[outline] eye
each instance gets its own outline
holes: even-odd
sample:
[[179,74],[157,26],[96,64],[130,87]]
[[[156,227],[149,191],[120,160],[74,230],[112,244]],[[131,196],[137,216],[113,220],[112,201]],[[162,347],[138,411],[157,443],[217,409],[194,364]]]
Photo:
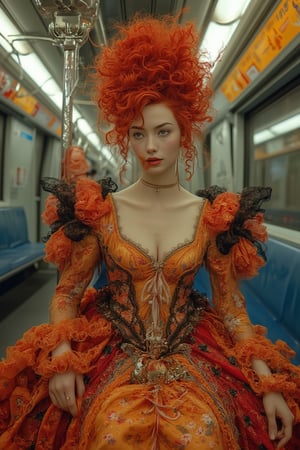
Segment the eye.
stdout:
[[142,139],[144,136],[144,134],[140,131],[135,131],[131,132],[131,138],[138,140]]
[[170,131],[171,130],[165,129],[160,129],[158,133],[160,137],[161,136],[164,137],[169,135]]

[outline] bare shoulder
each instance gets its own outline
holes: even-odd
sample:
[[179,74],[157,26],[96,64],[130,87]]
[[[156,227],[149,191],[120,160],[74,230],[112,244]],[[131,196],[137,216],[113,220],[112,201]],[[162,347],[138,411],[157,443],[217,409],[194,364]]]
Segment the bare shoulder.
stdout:
[[182,199],[182,200],[188,204],[197,204],[201,206],[204,202],[205,200],[201,197],[200,197],[181,187]]
[[135,186],[133,185],[116,192],[112,194],[114,200],[118,203],[122,203],[126,204],[127,203],[131,203],[135,201],[135,196],[133,187]]

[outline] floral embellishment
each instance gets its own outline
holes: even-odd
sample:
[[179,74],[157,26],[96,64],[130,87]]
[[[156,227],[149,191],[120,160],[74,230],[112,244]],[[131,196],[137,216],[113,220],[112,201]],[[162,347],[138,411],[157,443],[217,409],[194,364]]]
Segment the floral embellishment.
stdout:
[[50,225],[55,222],[59,220],[59,218],[57,210],[57,205],[58,201],[56,197],[52,194],[48,194],[50,195],[46,198],[45,209],[41,216],[44,223],[48,225]]
[[124,420],[117,412],[113,411],[108,415],[108,419],[113,422],[116,422],[120,424],[120,423],[124,423]]
[[196,433],[197,435],[201,436],[205,434],[205,432],[204,428],[200,426],[200,427],[197,428]]
[[234,264],[237,274],[240,278],[248,278],[257,275],[259,268],[263,266],[265,262],[264,258],[258,255],[256,247],[247,239],[243,238],[239,239],[239,243],[232,248],[232,256]]
[[75,204],[75,217],[86,225],[91,226],[95,226],[101,217],[109,212],[111,208],[103,199],[101,188],[97,182],[93,180],[83,178],[78,180],[76,185],[75,192],[76,199]]
[[179,441],[180,446],[181,445],[185,445],[184,446],[188,444],[192,441],[192,437],[191,434],[187,433],[186,433],[182,435]]
[[46,177],[41,180],[41,184],[44,190],[52,194],[48,200],[48,206],[43,218],[50,226],[51,230],[46,239],[47,239],[62,226],[66,236],[73,241],[79,241],[92,232],[92,228],[97,228],[98,223],[100,218],[111,210],[110,204],[104,200],[105,196],[110,192],[114,192],[118,186],[109,179],[101,180],[99,183],[86,177],[77,179],[76,184],[72,183],[71,184],[59,179],[50,177]]
[[215,427],[216,427],[214,419],[208,414],[203,414],[201,417],[202,423],[203,421],[206,426],[205,436],[209,436],[213,435]]
[[237,194],[229,192],[226,192],[219,194],[213,202],[213,203],[208,205],[207,213],[205,219],[205,220],[209,227],[217,232],[225,231],[229,229],[234,219],[234,217],[239,208],[239,197]]
[[196,425],[197,424],[193,421],[189,421],[191,422],[187,423],[187,428],[192,429],[194,429]]
[[227,328],[229,332],[234,332],[239,326],[241,322],[240,319],[237,318],[231,314],[227,314],[226,316],[225,314],[224,321],[225,327]]
[[106,233],[110,234],[113,233],[114,229],[114,225],[111,223],[107,223],[109,224],[101,224],[101,225],[100,229],[102,233]]
[[242,299],[239,294],[235,293],[233,293],[232,296],[232,298],[236,307],[238,308],[242,308],[244,305],[244,303]]
[[268,237],[267,228],[263,223],[263,213],[257,213],[253,218],[249,219],[244,222],[244,227],[250,231],[254,239],[256,239],[262,242],[266,242],[266,241]]
[[114,437],[111,433],[108,433],[104,435],[103,438],[108,444],[112,445],[116,443],[116,441]]

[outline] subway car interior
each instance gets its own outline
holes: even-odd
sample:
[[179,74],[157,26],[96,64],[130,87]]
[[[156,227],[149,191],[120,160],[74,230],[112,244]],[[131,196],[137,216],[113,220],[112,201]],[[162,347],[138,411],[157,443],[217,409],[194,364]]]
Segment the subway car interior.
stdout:
[[[129,157],[124,175],[120,181],[121,160],[105,142],[99,128],[91,78],[94,58],[113,39],[117,24],[125,23],[137,14],[148,14],[158,17],[166,14],[176,16],[180,24],[192,20],[201,34],[200,49],[214,65],[212,70],[213,104],[213,120],[206,128],[201,139],[195,143],[198,152],[195,172],[191,181],[186,181],[183,164],[179,166],[180,183],[192,193],[212,185],[217,185],[238,193],[246,186],[271,186],[272,198],[265,206],[265,218],[269,236],[266,246],[267,263],[254,279],[243,281],[241,286],[252,323],[264,326],[271,340],[285,340],[295,352],[293,361],[300,364],[300,280],[299,276],[300,252],[300,0],[158,0],[0,0],[0,300],[0,358],[5,356],[6,348],[15,343],[29,327],[48,321],[49,306],[58,278],[57,269],[44,261],[44,247],[48,229],[41,219],[47,195],[41,188],[40,180],[44,177],[60,177],[64,150],[71,145],[82,147],[95,180],[111,177],[122,190],[139,179],[139,167],[133,156]],[[202,268],[195,282],[199,290],[210,295],[209,278]],[[95,280],[99,284],[99,274],[95,268]]]

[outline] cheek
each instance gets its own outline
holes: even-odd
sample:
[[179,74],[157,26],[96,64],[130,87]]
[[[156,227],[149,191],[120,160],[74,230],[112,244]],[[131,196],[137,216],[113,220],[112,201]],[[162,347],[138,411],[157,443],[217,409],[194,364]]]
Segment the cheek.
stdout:
[[179,138],[175,138],[169,142],[166,150],[167,150],[169,154],[175,157],[177,157],[180,151],[181,144]]
[[134,154],[141,164],[142,165],[146,164],[145,163],[146,158],[142,151],[141,146],[135,143],[134,146],[131,142],[131,149]]

